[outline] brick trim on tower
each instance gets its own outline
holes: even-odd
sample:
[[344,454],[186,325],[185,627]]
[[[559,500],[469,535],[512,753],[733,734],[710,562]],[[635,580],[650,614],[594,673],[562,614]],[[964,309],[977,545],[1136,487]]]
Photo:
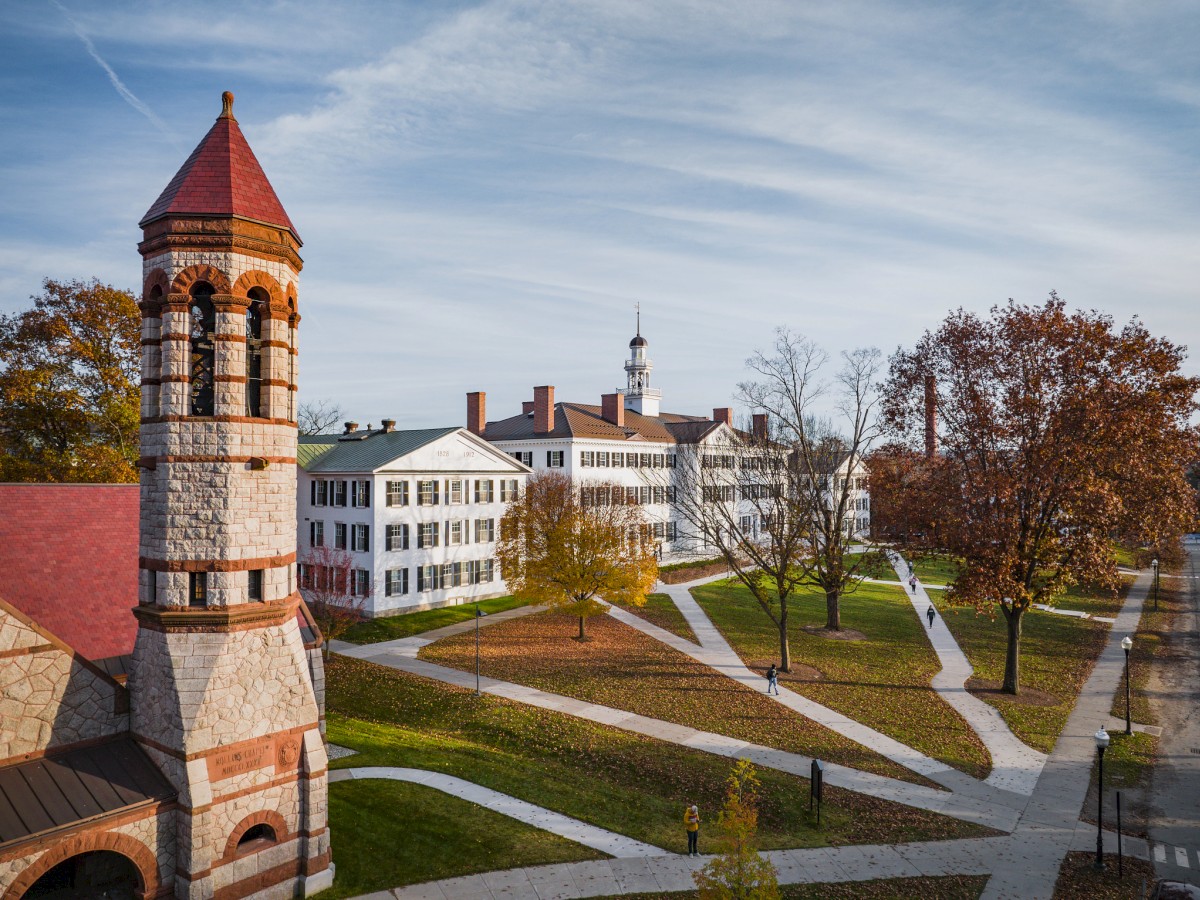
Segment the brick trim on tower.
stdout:
[[216,294],[230,294],[230,284],[227,276],[217,268],[206,264],[195,264],[184,269],[176,275],[171,284],[171,293],[188,295],[192,286],[199,282],[205,282],[212,286]]
[[138,889],[139,900],[148,900],[158,894],[160,886],[156,856],[145,844],[125,834],[108,831],[84,831],[62,840],[56,840],[45,853],[23,871],[10,885],[3,900],[18,900],[43,875],[56,865],[82,853],[104,850],[115,852],[129,859],[137,871],[140,882]]

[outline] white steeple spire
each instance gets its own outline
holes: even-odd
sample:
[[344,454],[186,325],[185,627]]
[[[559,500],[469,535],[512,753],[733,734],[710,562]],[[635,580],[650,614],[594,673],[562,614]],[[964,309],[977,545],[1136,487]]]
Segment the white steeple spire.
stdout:
[[627,385],[625,393],[625,407],[642,415],[658,417],[661,391],[651,388],[650,377],[653,366],[647,355],[648,342],[640,335],[640,303],[635,304],[637,329],[635,337],[629,343],[631,354],[624,367],[627,374]]

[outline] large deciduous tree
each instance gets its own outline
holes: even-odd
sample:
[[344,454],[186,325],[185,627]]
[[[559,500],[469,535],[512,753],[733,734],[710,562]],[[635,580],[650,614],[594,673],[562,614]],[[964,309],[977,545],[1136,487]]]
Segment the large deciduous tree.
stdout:
[[344,409],[340,403],[331,399],[304,400],[299,404],[297,416],[298,432],[303,435],[316,435],[325,434],[337,429],[345,415]]
[[[1184,348],[1154,336],[1136,319],[1118,329],[1108,315],[1071,310],[1053,293],[1040,307],[1008,302],[985,317],[961,310],[951,314],[936,331],[926,333],[912,350],[899,350],[892,358],[884,405],[886,426],[909,450],[894,449],[878,471],[889,475],[871,483],[878,502],[908,522],[894,532],[916,548],[949,552],[965,562],[948,598],[990,613],[999,608],[1007,624],[1007,650],[1003,691],[1018,693],[1022,616],[1035,603],[1051,603],[1071,584],[1083,582],[1116,590],[1119,584],[1113,540],[1166,547],[1195,520],[1195,497],[1184,476],[1200,445],[1190,419],[1198,409],[1195,396],[1200,380],[1182,375]],[[926,458],[915,451],[924,439],[926,377],[936,383],[938,452]]]
[[831,383],[824,375],[829,356],[813,342],[782,327],[769,354],[760,352],[746,362],[755,378],[739,384],[739,399],[756,414],[749,429],[711,438],[696,446],[680,445],[678,465],[664,477],[674,483],[681,532],[697,546],[716,550],[773,623],[779,634],[780,668],[790,672],[789,615],[795,592],[808,585],[825,596],[827,630],[841,630],[840,599],[856,590],[877,560],[869,554],[849,552],[856,533],[864,478],[863,460],[877,435],[877,377],[881,362],[878,350],[862,349],[844,353]]
[[133,295],[95,280],[59,282],[46,278],[30,309],[0,319],[0,481],[43,482],[137,482],[139,415],[140,315]]
[[339,638],[352,626],[363,620],[368,599],[372,592],[369,578],[360,579],[354,567],[353,557],[345,550],[323,546],[311,547],[300,561],[302,566],[299,582],[300,591],[324,638],[324,655],[328,658],[330,642]]
[[501,520],[497,555],[505,583],[515,593],[579,617],[579,640],[586,640],[585,619],[605,609],[601,599],[620,604],[642,605],[657,581],[657,561],[641,508],[624,502],[624,488],[602,484],[585,485],[582,489],[563,473],[543,470],[530,477],[521,496],[513,502]]

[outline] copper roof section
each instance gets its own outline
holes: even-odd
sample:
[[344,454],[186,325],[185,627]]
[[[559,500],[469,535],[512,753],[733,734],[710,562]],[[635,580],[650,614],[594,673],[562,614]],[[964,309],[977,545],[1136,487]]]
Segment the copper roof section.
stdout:
[[0,848],[15,842],[52,832],[81,822],[99,819],[128,808],[176,798],[176,792],[143,751],[129,737],[123,736],[101,743],[77,748],[0,768]]
[[233,94],[226,92],[222,95],[223,108],[220,116],[139,223],[143,228],[155,220],[168,216],[233,216],[287,228],[299,242],[298,234],[240,129],[232,113]]
[[483,436],[490,441],[531,439],[578,438],[625,441],[634,440],[670,444],[696,444],[721,424],[702,417],[663,413],[656,417],[644,416],[630,409],[625,410],[623,428],[603,419],[601,406],[563,402],[555,405],[553,430],[545,433],[535,433],[533,416],[522,414],[494,422],[488,422]]

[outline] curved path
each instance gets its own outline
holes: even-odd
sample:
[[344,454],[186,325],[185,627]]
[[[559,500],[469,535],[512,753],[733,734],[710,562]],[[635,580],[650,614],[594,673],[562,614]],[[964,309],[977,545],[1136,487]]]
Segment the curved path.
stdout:
[[[943,669],[932,678],[931,685],[943,700],[957,711],[982,740],[992,757],[993,768],[985,783],[1001,789],[1028,795],[1032,793],[1047,759],[1045,754],[1027,746],[1014,735],[997,709],[969,693],[965,686],[974,669],[939,614],[925,631]],[[918,580],[915,591],[909,591],[907,583],[913,569],[898,553],[889,551],[888,557],[903,585],[903,590],[923,624],[927,622],[926,612],[932,603],[923,584]]]
[[406,782],[425,786],[459,798],[617,858],[636,858],[659,857],[669,854],[661,848],[620,835],[451,775],[422,769],[395,767],[358,767],[331,770],[328,777],[331,783],[348,780],[382,779]]

